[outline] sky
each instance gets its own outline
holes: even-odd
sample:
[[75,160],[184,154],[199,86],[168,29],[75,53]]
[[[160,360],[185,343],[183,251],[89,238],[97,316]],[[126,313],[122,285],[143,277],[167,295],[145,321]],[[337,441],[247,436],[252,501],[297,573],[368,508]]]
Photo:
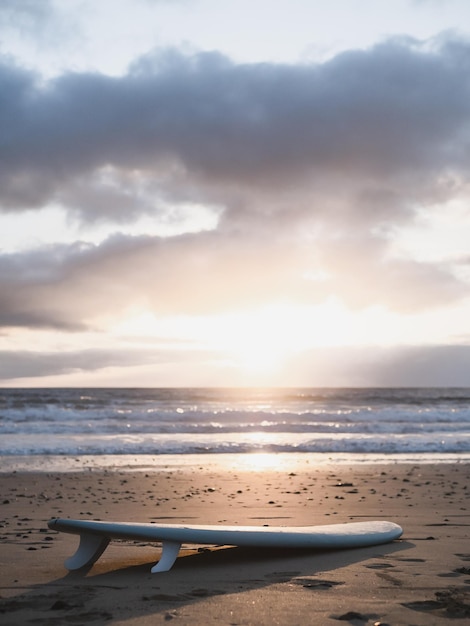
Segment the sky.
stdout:
[[222,0],[0,0],[0,386],[470,386],[470,3],[466,0]]

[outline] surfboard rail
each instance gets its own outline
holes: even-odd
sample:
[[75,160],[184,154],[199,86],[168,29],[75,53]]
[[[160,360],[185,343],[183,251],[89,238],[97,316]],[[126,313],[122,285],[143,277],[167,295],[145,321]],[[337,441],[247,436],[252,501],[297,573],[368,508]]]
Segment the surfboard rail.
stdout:
[[362,547],[387,543],[399,538],[403,531],[399,525],[388,521],[373,521],[298,527],[294,526],[232,526],[136,523],[52,518],[48,523],[49,529],[72,534],[78,534],[80,538],[79,545],[75,553],[65,561],[65,567],[71,571],[93,565],[102,554],[112,539],[157,542],[162,544],[162,555],[157,564],[150,569],[152,573],[161,572],[170,570],[176,560],[183,543],[210,545],[227,545],[262,548],[339,549]]

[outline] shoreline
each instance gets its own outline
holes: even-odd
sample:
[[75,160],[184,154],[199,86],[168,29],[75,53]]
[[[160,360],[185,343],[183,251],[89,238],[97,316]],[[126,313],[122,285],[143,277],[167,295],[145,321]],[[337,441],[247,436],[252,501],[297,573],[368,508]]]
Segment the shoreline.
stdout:
[[252,471],[254,465],[260,469],[274,469],[284,467],[306,469],[317,466],[372,465],[422,464],[470,464],[470,453],[391,453],[387,454],[361,453],[255,452],[251,453],[239,453],[163,454],[159,455],[141,454],[101,455],[0,455],[0,475],[12,472],[55,472],[98,471],[107,469],[129,471],[163,471],[180,467],[186,468],[205,467],[215,470],[223,471],[227,469]]
[[[230,625],[372,624],[414,626],[446,625],[451,617],[457,626],[470,616],[470,562],[469,463],[355,463],[284,465],[277,467],[218,467],[200,464],[159,467],[138,472],[121,468],[96,469],[78,468],[74,471],[19,471],[0,474],[0,521],[2,528],[2,549],[0,553],[0,606],[3,624],[108,623],[144,626],[163,623]],[[171,571],[152,575],[149,568],[159,559],[159,547],[133,542],[113,542],[90,570],[67,573],[63,563],[76,549],[77,537],[47,530],[47,520],[54,517],[143,522],[244,525],[313,525],[377,519],[397,522],[405,530],[401,540],[375,547],[322,552],[308,551],[264,551],[214,546],[200,550],[200,546],[186,545]]]

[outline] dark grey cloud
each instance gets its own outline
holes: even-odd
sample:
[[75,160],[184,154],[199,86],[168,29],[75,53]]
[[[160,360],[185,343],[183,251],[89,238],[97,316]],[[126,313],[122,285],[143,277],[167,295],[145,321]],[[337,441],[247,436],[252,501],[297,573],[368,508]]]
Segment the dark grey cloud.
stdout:
[[285,370],[283,384],[293,384],[309,386],[350,386],[403,387],[470,387],[470,345],[458,345],[402,346],[386,348],[322,348],[307,352],[291,360]]
[[24,350],[20,351],[0,351],[0,380],[6,381],[16,379],[41,377],[57,375],[57,376],[80,373],[93,373],[109,367],[126,368],[143,365],[169,365],[183,361],[188,362],[197,360],[214,358],[213,354],[207,351],[190,350],[186,351],[173,351],[161,349],[148,350],[116,349],[85,349],[56,352],[41,352]]
[[[3,129],[0,201],[6,209],[39,206],[51,199],[72,201],[77,182],[94,176],[90,194],[99,196],[97,182],[105,167],[115,172],[117,194],[123,181],[139,186],[128,173],[139,171],[141,185],[156,181],[160,189],[177,194],[176,189],[189,184],[210,196],[222,187],[250,200],[255,211],[254,195],[261,190],[271,197],[281,188],[306,189],[313,195],[335,182],[348,192],[363,193],[365,188],[393,194],[398,183],[408,200],[435,192],[437,175],[466,175],[469,163],[470,77],[470,44],[448,39],[433,51],[409,39],[395,39],[365,51],[346,52],[325,63],[309,65],[235,64],[218,53],[202,53],[188,57],[173,51],[155,53],[137,61],[122,78],[81,73],[68,73],[46,84],[7,61],[0,69],[2,100],[0,118]],[[87,214],[108,210],[90,198],[76,208]],[[120,206],[115,194],[108,204]]]
[[374,378],[375,384],[382,386],[389,384],[397,386],[444,386],[470,387],[470,345],[444,345],[443,346],[411,347],[401,351],[395,350],[386,358],[384,358]]
[[55,353],[27,351],[0,351],[0,379],[4,380],[66,374],[82,371],[92,371],[109,366],[125,363],[132,364],[132,358],[129,363],[129,354],[126,354],[126,360],[123,359],[123,354],[116,354],[112,355],[95,350],[85,350],[81,351],[72,351],[65,353]]

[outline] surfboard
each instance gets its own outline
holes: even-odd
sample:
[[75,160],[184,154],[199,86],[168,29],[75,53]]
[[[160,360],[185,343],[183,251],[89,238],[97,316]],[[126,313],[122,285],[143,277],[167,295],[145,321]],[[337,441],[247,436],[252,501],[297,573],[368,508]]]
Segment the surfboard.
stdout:
[[196,525],[136,523],[63,519],[53,518],[48,523],[49,529],[80,535],[79,546],[75,553],[65,561],[65,567],[71,571],[93,565],[102,554],[112,539],[157,542],[162,543],[162,554],[157,564],[150,569],[152,573],[162,572],[170,570],[176,559],[183,543],[264,548],[327,549],[339,549],[372,546],[390,542],[400,537],[403,531],[399,525],[386,521],[373,521],[299,527]]

